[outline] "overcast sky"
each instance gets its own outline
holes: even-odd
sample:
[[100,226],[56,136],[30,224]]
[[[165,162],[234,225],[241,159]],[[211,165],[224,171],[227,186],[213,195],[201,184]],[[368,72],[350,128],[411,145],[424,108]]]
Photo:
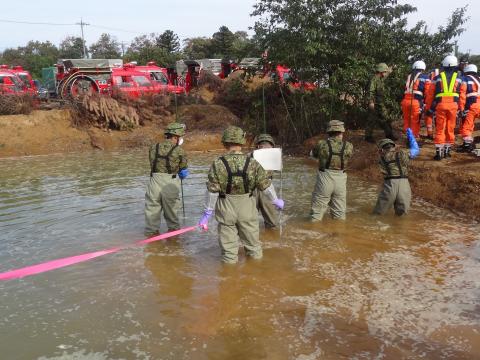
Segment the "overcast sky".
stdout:
[[[79,22],[80,18],[92,25],[85,27],[85,36],[88,44],[96,41],[102,32],[108,32],[114,35],[119,41],[129,43],[136,35],[152,32],[162,32],[167,29],[175,31],[182,39],[195,36],[210,36],[222,25],[227,25],[232,31],[245,30],[255,22],[250,16],[255,0],[155,0],[126,0],[109,1],[93,0],[49,2],[51,1],[27,0],[17,2],[4,0],[1,5],[0,20],[59,23],[68,24]],[[49,40],[57,45],[68,35],[80,36],[80,27],[73,25],[32,25],[0,22],[0,52],[9,47],[17,47],[32,39],[44,41]],[[445,22],[455,8],[469,4],[469,14],[480,14],[480,0],[400,0],[412,4],[418,8],[418,12],[412,15],[409,20],[412,24],[421,19],[425,20],[429,27],[433,29]],[[480,31],[480,22],[471,19],[466,25],[467,30],[459,40],[460,50],[465,52],[470,49],[472,53],[480,54],[480,42],[478,38]],[[112,29],[103,29],[102,26]]]

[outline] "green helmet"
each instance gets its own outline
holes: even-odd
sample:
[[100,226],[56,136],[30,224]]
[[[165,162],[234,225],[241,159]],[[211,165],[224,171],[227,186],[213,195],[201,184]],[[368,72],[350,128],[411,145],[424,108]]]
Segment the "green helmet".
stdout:
[[381,149],[387,145],[391,145],[396,146],[395,142],[393,140],[386,138],[381,140],[377,143],[378,148]]
[[245,138],[245,133],[241,128],[234,126],[229,126],[226,130],[225,128],[222,138],[222,143],[228,143],[244,145],[246,141]]
[[380,63],[376,65],[376,72],[387,72],[389,69],[388,65],[385,63]]
[[185,128],[186,128],[185,124],[174,122],[172,123],[168,124],[164,132],[165,135],[169,134],[178,136],[182,136],[185,135]]
[[257,145],[262,142],[267,142],[271,143],[272,146],[275,146],[275,142],[272,136],[268,134],[264,133],[266,134],[259,134],[255,139],[255,145]]
[[344,122],[337,120],[332,120],[328,123],[327,132],[327,133],[334,132],[345,132]]

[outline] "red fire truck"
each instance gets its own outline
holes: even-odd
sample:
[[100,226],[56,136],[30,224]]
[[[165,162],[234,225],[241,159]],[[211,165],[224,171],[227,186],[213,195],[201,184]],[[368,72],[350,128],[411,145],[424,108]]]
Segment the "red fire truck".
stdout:
[[22,66],[13,66],[11,70],[14,73],[21,79],[24,84],[26,88],[27,92],[33,95],[36,95],[38,90],[35,84],[31,75],[28,71],[24,70]]
[[134,63],[134,70],[147,74],[150,80],[153,84],[156,89],[159,93],[166,93],[185,94],[185,87],[179,86],[172,82],[172,78],[167,69],[159,67],[154,61],[150,61],[144,66],[139,66]]
[[27,88],[21,79],[14,72],[9,69],[8,65],[0,65],[0,94],[23,94],[27,92]]
[[112,91],[118,91],[125,94],[129,97],[133,98],[137,98],[145,94],[159,93],[158,88],[156,88],[153,82],[148,79],[145,73],[137,70],[135,66],[127,63],[125,66],[112,69],[110,83]]

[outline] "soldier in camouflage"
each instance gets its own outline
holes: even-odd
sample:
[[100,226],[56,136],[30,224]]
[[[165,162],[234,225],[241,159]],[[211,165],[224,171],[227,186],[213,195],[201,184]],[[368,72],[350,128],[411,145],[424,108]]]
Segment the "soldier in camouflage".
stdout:
[[283,200],[278,199],[270,180],[261,165],[252,157],[242,153],[242,146],[245,142],[245,134],[243,130],[234,126],[230,126],[224,131],[222,142],[227,150],[227,153],[214,161],[209,171],[204,212],[199,224],[202,228],[207,229],[209,219],[215,208],[215,217],[218,223],[219,242],[222,254],[222,261],[226,263],[236,263],[238,259],[239,238],[243,245],[247,256],[257,259],[262,258],[262,249],[259,234],[258,214],[256,210],[255,198],[252,194],[256,189],[264,193],[278,209],[283,209]]
[[343,141],[343,135],[345,131],[343,122],[337,120],[333,120],[329,122],[327,130],[328,136],[328,140],[320,140],[316,147],[311,151],[314,157],[319,159],[319,168],[317,175],[316,184],[312,196],[311,221],[322,221],[326,211],[330,208],[332,218],[345,220],[346,216],[346,191],[347,175],[345,171],[349,160],[353,153],[353,145],[349,142]]
[[163,212],[167,225],[169,231],[178,230],[180,226],[177,213],[180,206],[180,180],[188,176],[187,159],[184,151],[181,146],[183,142],[183,137],[185,133],[185,125],[177,122],[168,125],[165,130],[165,141],[151,146],[149,152],[149,159],[151,170],[150,178],[145,197],[145,235],[149,237],[158,234],[161,218],[161,213]]
[[[267,196],[261,191],[255,190],[255,194],[257,207],[264,219],[264,223],[266,228],[275,228],[278,224],[278,220],[279,216],[278,212],[275,207]],[[272,136],[268,134],[261,134],[256,137],[254,142],[257,149],[266,149],[275,147],[275,142]],[[271,180],[273,180],[273,171],[266,171],[267,177]]]
[[396,216],[401,216],[408,213],[410,207],[411,197],[411,190],[408,178],[408,172],[409,156],[406,151],[397,150],[394,142],[389,139],[384,139],[379,141],[378,145],[380,154],[380,159],[379,163],[381,171],[384,177],[384,181],[383,188],[378,197],[373,213],[379,215],[384,215],[393,205]]
[[396,141],[391,124],[391,120],[388,115],[384,100],[385,92],[385,82],[384,82],[389,70],[388,66],[384,63],[379,63],[376,67],[376,73],[370,82],[368,95],[369,99],[369,111],[365,131],[365,140],[374,144],[373,131],[376,126],[381,127],[384,131],[386,137]]

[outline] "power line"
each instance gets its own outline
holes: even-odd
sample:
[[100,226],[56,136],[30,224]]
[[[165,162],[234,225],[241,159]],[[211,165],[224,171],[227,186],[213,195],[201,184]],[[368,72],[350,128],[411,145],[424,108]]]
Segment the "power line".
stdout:
[[138,34],[138,32],[134,31],[127,30],[123,29],[108,27],[102,26],[91,24],[91,27],[102,29],[114,31],[124,32]]
[[34,25],[42,25],[61,26],[68,26],[77,25],[74,23],[61,23],[41,22],[36,22],[22,21],[12,20],[0,19],[0,22],[9,23],[25,24]]

